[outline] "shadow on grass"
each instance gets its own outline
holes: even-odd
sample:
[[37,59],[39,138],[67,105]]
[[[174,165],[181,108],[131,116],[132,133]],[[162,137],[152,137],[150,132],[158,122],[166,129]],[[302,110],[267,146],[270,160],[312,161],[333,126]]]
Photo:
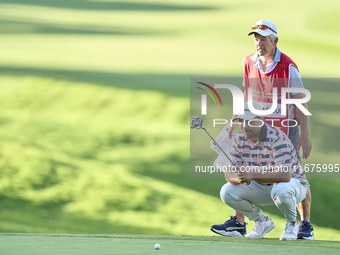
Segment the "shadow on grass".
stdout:
[[115,87],[124,89],[143,90],[155,91],[167,94],[171,96],[184,97],[189,98],[190,88],[190,78],[193,76],[197,77],[197,75],[180,75],[172,74],[174,75],[162,74],[125,74],[110,72],[81,71],[71,70],[43,69],[0,66],[0,75],[23,76],[37,76],[69,81],[85,83],[91,83],[95,84]]
[[190,178],[190,159],[182,159],[176,155],[172,155],[158,162],[138,162],[138,166],[131,167],[130,171],[146,176],[154,178],[174,184],[178,186],[191,189],[209,195],[216,197],[219,197],[219,193],[221,186],[225,183],[224,179],[210,178]]
[[65,234],[70,233],[132,233],[130,234],[137,233],[146,234],[150,233],[165,234],[171,234],[161,229],[154,229],[120,224],[102,220],[96,220],[88,218],[80,214],[76,214],[66,213],[62,211],[62,204],[46,204],[40,206],[28,201],[9,197],[1,197],[0,200],[1,204],[0,217],[0,232],[7,233],[61,233]]
[[[335,152],[339,153],[340,149],[339,146],[340,142],[340,138],[338,134],[339,130],[340,129],[335,126],[323,123],[320,121],[315,121],[315,125],[313,126],[313,130],[318,137],[322,137],[322,139],[318,139],[317,147],[321,148],[323,149],[321,149],[323,153],[335,153]],[[328,163],[326,162],[315,162],[318,163]]]
[[102,26],[80,25],[73,25],[67,24],[67,25],[47,23],[16,21],[0,19],[0,33],[3,34],[64,34],[87,35],[122,35],[126,36],[133,35],[143,36],[160,35],[158,36],[167,35],[167,36],[175,34],[175,31],[163,30],[161,31],[142,29],[135,30],[131,29],[126,31],[126,28],[122,28],[111,26]]
[[48,7],[55,8],[74,9],[83,10],[122,11],[202,11],[213,10],[217,8],[207,6],[194,6],[186,5],[164,4],[145,3],[129,2],[120,2],[100,1],[78,0],[60,0],[56,1],[52,0],[32,0],[28,1],[22,0],[0,0],[0,3],[7,4],[25,5],[38,6]]

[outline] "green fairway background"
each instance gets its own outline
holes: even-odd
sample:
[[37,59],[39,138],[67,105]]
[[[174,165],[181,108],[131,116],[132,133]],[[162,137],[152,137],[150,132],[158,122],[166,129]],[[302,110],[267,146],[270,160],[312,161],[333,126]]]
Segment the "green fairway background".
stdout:
[[[165,1],[55,0],[0,0],[0,232],[23,233],[112,233],[190,235],[211,235],[210,226],[225,221],[234,212],[220,201],[219,191],[224,179],[191,179],[189,170],[190,108],[189,91],[190,78],[209,77],[242,77],[242,58],[254,52],[253,40],[246,35],[255,21],[265,18],[277,23],[280,38],[278,47],[297,63],[302,77],[321,78],[339,78],[340,39],[338,15],[340,8],[337,0],[313,1],[224,1],[220,0],[202,1]],[[313,149],[309,162],[339,164],[339,140],[340,115],[339,90],[327,91],[320,85],[309,104],[312,113],[310,129]],[[317,240],[340,240],[339,201],[340,179],[311,179],[312,195],[311,218]],[[283,230],[285,222],[279,210],[272,206],[264,209],[273,219],[277,226],[267,237],[278,238]]]

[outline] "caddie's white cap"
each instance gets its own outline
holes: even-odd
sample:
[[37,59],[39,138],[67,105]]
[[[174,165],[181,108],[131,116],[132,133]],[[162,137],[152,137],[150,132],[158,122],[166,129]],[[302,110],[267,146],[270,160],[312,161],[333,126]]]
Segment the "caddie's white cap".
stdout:
[[[277,38],[277,29],[276,25],[272,22],[268,20],[259,20],[261,21],[257,21],[252,27],[252,31],[248,33],[248,36],[252,34],[257,33],[263,36],[269,36],[270,34],[274,34]],[[268,27],[265,29],[260,29],[259,25],[264,25]]]
[[[254,119],[252,118],[259,116],[257,117],[262,117],[260,116],[255,114],[250,111],[248,106],[248,102],[247,101],[244,105],[244,114],[242,115],[237,115],[233,116],[233,121],[237,119],[243,119],[248,121],[249,120]],[[253,102],[253,107],[257,110],[261,110],[261,108],[257,103]]]

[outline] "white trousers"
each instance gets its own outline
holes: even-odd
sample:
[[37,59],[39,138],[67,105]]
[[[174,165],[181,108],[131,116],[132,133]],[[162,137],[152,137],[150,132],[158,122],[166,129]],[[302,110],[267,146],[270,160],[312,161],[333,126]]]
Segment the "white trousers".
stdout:
[[243,184],[235,185],[227,182],[221,189],[220,194],[222,201],[238,212],[244,214],[249,220],[254,221],[262,220],[265,216],[261,209],[257,208],[254,204],[262,205],[263,206],[275,204],[284,215],[288,223],[295,221],[297,215],[296,208],[296,204],[302,201],[306,196],[309,185],[308,182],[303,183],[299,180],[295,178],[291,178],[290,182],[282,182],[267,186],[258,183],[252,180],[249,185]]

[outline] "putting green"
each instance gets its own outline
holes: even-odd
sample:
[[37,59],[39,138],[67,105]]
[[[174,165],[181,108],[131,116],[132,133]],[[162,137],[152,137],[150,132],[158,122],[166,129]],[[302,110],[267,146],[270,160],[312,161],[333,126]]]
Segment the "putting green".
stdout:
[[[340,247],[340,242],[320,241],[313,241],[301,240],[286,242],[274,239],[249,240],[242,238],[234,238],[195,236],[137,235],[49,235],[27,234],[0,234],[0,249],[3,254],[84,254],[184,254],[193,254],[197,255],[202,254],[272,254],[286,254],[289,252],[293,254],[324,254],[329,253],[334,255]],[[155,243],[160,243],[161,249],[157,251],[153,247]]]

